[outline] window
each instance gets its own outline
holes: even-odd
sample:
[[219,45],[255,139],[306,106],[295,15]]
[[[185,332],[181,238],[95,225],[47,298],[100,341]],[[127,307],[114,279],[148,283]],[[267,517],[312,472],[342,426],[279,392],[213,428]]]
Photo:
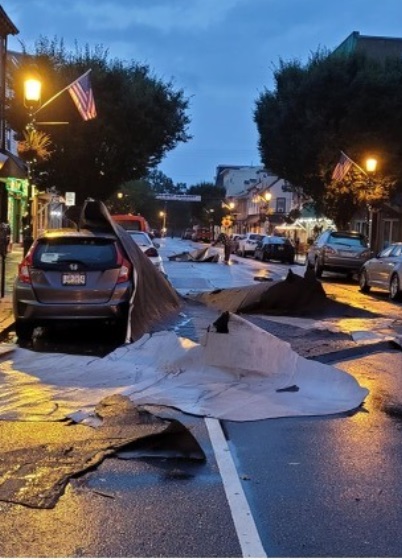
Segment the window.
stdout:
[[285,213],[286,211],[286,198],[284,197],[278,197],[276,200],[276,212],[279,213]]
[[391,254],[392,257],[399,257],[401,255],[402,249],[402,245],[394,245]]
[[54,239],[41,240],[36,247],[33,258],[35,267],[43,268],[43,264],[49,267],[56,266],[61,263],[72,262],[79,262],[88,266],[111,267],[116,266],[117,253],[114,241],[109,239],[64,238]]

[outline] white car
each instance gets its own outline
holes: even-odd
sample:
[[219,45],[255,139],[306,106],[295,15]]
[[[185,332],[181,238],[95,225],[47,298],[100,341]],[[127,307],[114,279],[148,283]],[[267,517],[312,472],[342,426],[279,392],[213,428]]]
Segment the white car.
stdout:
[[249,255],[254,255],[255,250],[258,242],[264,238],[264,235],[253,233],[248,233],[242,237],[238,241],[238,247],[236,253],[241,256],[245,257]]
[[372,288],[380,288],[389,292],[390,299],[397,301],[402,301],[402,242],[398,242],[390,245],[381,251],[378,256],[367,261],[363,265],[360,271],[359,278],[360,289],[363,293],[367,293]]
[[132,238],[137,244],[143,252],[144,254],[148,256],[157,269],[161,271],[164,274],[166,274],[163,264],[163,260],[158,251],[159,245],[158,243],[153,242],[149,235],[145,232],[137,231],[128,231],[128,232]]

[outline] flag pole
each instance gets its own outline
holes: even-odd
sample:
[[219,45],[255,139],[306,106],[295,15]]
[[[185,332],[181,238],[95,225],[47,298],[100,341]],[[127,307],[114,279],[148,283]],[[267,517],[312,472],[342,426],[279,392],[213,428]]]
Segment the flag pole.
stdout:
[[68,90],[71,86],[79,80],[81,79],[91,72],[91,68],[82,75],[68,85],[57,93],[38,108],[33,114],[33,116],[34,116],[45,107],[55,100],[57,98],[63,93]]

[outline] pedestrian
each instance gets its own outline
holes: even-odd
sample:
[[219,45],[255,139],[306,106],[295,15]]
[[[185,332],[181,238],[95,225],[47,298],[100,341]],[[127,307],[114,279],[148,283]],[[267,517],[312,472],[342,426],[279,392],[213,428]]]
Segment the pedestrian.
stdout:
[[294,241],[295,247],[295,252],[297,256],[299,254],[300,244],[300,240],[298,236],[296,236]]
[[212,247],[218,244],[222,244],[224,249],[224,262],[225,264],[229,264],[231,251],[231,241],[228,235],[222,232],[218,236],[216,240],[212,243]]

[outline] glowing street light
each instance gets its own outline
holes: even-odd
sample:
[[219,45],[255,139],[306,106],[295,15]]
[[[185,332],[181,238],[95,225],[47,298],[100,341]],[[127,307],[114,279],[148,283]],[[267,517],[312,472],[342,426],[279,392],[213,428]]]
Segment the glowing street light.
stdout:
[[[373,186],[373,182],[372,178],[376,170],[377,166],[377,159],[373,157],[370,157],[366,159],[365,163],[367,179],[367,189],[370,194]],[[373,225],[373,209],[371,204],[368,204],[368,238],[370,249],[372,249]]]
[[42,84],[40,80],[36,78],[30,77],[24,81],[24,106],[30,110],[39,105],[40,105],[41,99],[41,90]]
[[[35,131],[34,116],[34,111],[41,105],[41,90],[42,84],[39,78],[34,75],[30,75],[24,82],[24,106],[28,109],[29,117],[29,121],[26,128],[29,134]],[[31,166],[29,161],[28,164],[28,176],[26,213],[23,219],[23,251],[25,255],[33,241],[33,234],[34,230],[33,219],[33,193],[34,193],[31,174]]]
[[377,166],[377,159],[371,157],[366,159],[366,169],[367,173],[375,173]]
[[166,221],[167,215],[166,211],[160,211],[159,214],[162,220],[162,234],[165,235],[166,233]]

